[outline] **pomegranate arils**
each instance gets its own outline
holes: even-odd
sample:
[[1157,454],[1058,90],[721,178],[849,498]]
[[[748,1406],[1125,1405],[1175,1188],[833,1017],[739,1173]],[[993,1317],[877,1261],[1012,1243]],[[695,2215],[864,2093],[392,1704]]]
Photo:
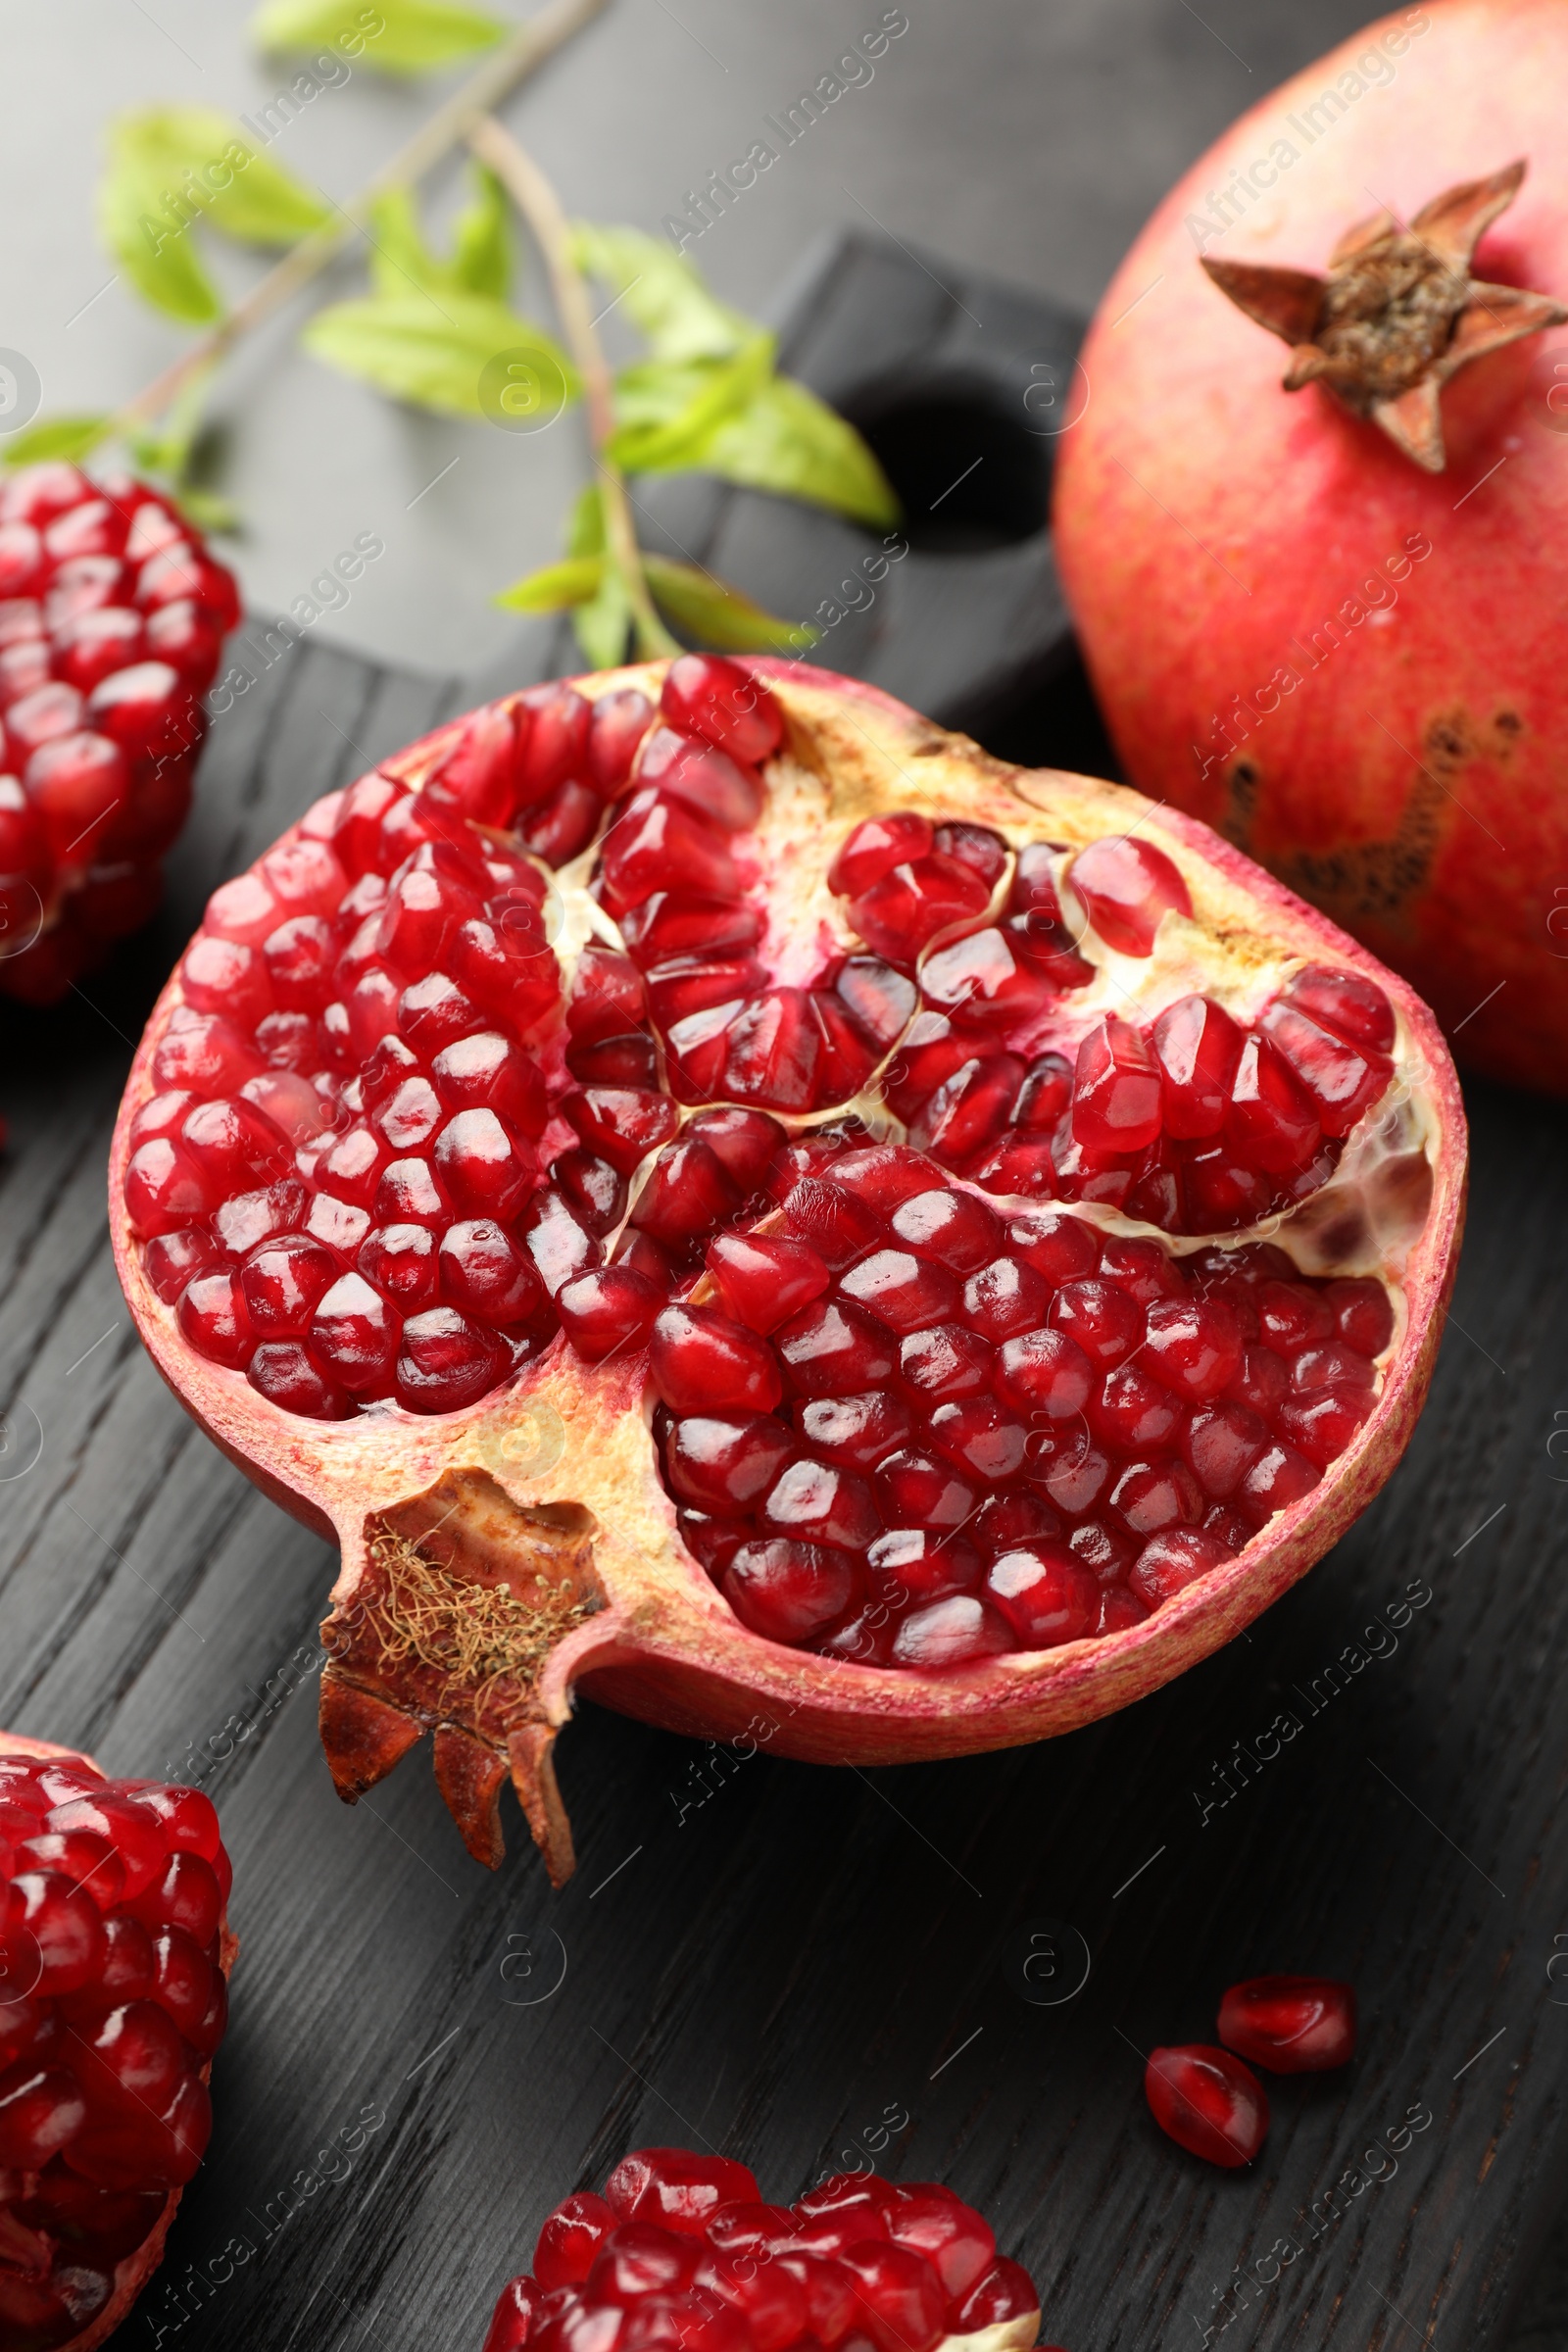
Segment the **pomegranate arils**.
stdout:
[[[162,2235],[172,2196],[193,2176],[204,2152],[212,2119],[202,2076],[221,2035],[226,2010],[219,1934],[222,1896],[214,1864],[221,1855],[216,1816],[205,1796],[156,1784],[107,1781],[84,1763],[8,1752],[0,1742],[0,1930],[14,1953],[35,1954],[37,1981],[25,1996],[0,2003],[0,2338],[37,2349],[74,2340],[134,2272],[118,2272]],[[178,1870],[191,1865],[205,1883],[199,1904]]]
[[1263,2088],[1250,2069],[1228,2050],[1197,2044],[1153,2049],[1146,2065],[1145,2091],[1154,2119],[1167,2135],[1194,2154],[1222,2167],[1234,2170],[1250,2162],[1260,2149],[1268,2128],[1268,2104]]
[[607,2182],[605,2199],[581,2191],[559,2206],[540,2230],[533,2276],[511,2280],[496,2305],[485,2352],[516,2352],[524,2342],[562,2352],[790,2352],[858,2345],[881,2352],[932,2352],[945,2336],[1038,2313],[1039,2299],[1020,2266],[995,2257],[995,2239],[983,2220],[945,2188],[927,2184],[903,2188],[842,2175],[791,2208],[761,2205],[751,2174],[724,2159],[699,2159],[673,2149],[650,2149],[627,2158]]
[[1344,1982],[1306,1977],[1269,1975],[1230,1986],[1221,2000],[1217,2028],[1222,2043],[1252,2064],[1281,2075],[1320,2071],[1345,2065],[1355,2051],[1356,2010],[1353,1987]]

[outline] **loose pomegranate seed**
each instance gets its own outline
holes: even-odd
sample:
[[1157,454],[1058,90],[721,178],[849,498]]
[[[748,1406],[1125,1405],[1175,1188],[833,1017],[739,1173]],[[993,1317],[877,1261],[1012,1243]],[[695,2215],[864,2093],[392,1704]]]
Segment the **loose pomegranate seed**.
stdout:
[[1158,2048],[1150,2053],[1145,2078],[1146,2096],[1157,2124],[1179,2145],[1214,2164],[1234,2170],[1248,2164],[1258,2153],[1268,2130],[1268,2106],[1263,2088],[1250,2069],[1228,2050],[1197,2044]]
[[1253,2064],[1280,2075],[1330,2070],[1347,2063],[1355,2051],[1356,2016],[1354,1988],[1343,1982],[1309,1977],[1272,1976],[1250,1980],[1230,1987],[1223,1997],[1216,2026],[1223,2044]]

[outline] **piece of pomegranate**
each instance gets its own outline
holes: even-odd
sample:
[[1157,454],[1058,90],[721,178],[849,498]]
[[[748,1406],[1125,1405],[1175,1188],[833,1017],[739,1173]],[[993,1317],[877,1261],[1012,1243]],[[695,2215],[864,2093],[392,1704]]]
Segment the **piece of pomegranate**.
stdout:
[[[1568,68],[1568,22],[1549,0],[1459,0],[1433,18],[1385,19],[1256,101],[1166,195],[1108,287],[1081,357],[1092,399],[1057,448],[1054,531],[1071,608],[1125,773],[1146,794],[1200,816],[1346,926],[1417,986],[1471,1067],[1559,1095],[1568,1093],[1568,808],[1555,780],[1568,694],[1545,615],[1561,609],[1568,569],[1560,332],[1568,312],[1568,165],[1558,133],[1557,90]],[[1305,170],[1294,170],[1324,90],[1347,90],[1369,53],[1421,76],[1421,104],[1349,108]]]
[[[1201,828],[1083,779],[1005,768],[871,691],[820,672],[695,655],[500,703],[452,724],[311,809],[274,849],[217,892],[137,1054],[113,1153],[111,1212],[122,1277],[148,1347],[191,1410],[269,1491],[342,1544],[321,1726],[339,1788],[353,1798],[430,1728],[440,1783],[473,1851],[499,1858],[499,1792],[511,1775],[558,1879],[571,1861],[550,1752],[574,1688],[657,1721],[733,1738],[765,1721],[775,1752],[857,1762],[955,1753],[1055,1734],[1129,1701],[1226,1641],[1317,1559],[1388,1475],[1425,1393],[1459,1224],[1464,1146],[1453,1077],[1428,1014],[1409,991]],[[598,802],[594,843],[565,872],[528,848],[543,798],[585,775]]]
[[236,584],[164,494],[127,475],[97,483],[70,464],[54,461],[22,467],[0,483],[0,993],[36,1004],[53,1004],[157,908],[163,858],[184,823],[206,720],[200,702],[217,672],[222,639],[239,617]]
[[207,2084],[227,2017],[227,1976],[238,1948],[224,1916],[231,1875],[212,1802],[197,1789],[148,1781],[107,1779],[89,1758],[70,1748],[0,1733],[0,2346],[7,2352],[94,2352],[120,2326],[159,2263],[179,2196],[201,2163],[212,2126]]
[[1356,2013],[1354,1989],[1345,1982],[1298,1976],[1268,1976],[1232,1985],[1223,1996],[1217,2022],[1218,2037],[1226,2047],[1270,2072],[1285,2074],[1324,2071],[1346,2064],[1355,2051]]
[[836,2175],[792,2206],[764,2205],[754,2175],[733,2160],[661,2147],[634,2151],[612,2172],[603,2194],[575,2191],[546,2217],[538,2235],[533,2272],[514,2278],[500,2291],[483,2352],[655,2352],[655,2347],[711,2352],[834,2352],[835,2347],[875,2347],[875,2352],[934,2352],[961,2337],[981,2352],[1023,2352],[1037,2342],[1041,2298],[1020,2264],[997,2255],[995,2235],[980,2215],[941,2184],[892,2185],[875,2177]]
[[1145,2087],[1148,2102],[1157,2124],[1179,2145],[1209,2162],[1228,2169],[1244,2167],[1256,2156],[1268,2132],[1269,2112],[1264,2089],[1249,2067],[1227,2049],[1194,2043],[1153,2049],[1146,2065]]

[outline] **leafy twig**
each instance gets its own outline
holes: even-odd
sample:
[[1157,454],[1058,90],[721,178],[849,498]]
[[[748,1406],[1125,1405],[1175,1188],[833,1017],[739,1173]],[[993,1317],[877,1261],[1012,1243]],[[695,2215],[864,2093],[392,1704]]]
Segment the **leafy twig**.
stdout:
[[499,177],[532,230],[550,276],[559,317],[582,382],[591,447],[599,473],[606,548],[626,592],[639,653],[648,658],[677,654],[680,648],[658,614],[649,587],[622,472],[611,450],[615,430],[612,376],[592,318],[587,286],[573,256],[571,230],[554,189],[526,153],[493,117],[487,116],[466,130],[467,145]]
[[326,267],[389,192],[418,180],[503,98],[603,10],[607,0],[547,0],[547,5],[525,24],[445,101],[364,187],[336,208],[338,217],[295,245],[227,316],[191,345],[139,393],[113,414],[107,430],[122,436],[159,416],[192,378],[225,355],[242,336],[281,308]]

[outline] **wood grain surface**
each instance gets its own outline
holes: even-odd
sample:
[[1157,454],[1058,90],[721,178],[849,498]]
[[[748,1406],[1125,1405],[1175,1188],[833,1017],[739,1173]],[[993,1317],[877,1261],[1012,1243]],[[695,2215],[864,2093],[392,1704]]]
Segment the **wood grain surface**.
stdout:
[[[671,2140],[740,2155],[779,2198],[840,2162],[953,2182],[1044,2287],[1047,2339],[1085,2352],[1176,2346],[1495,2346],[1562,2187],[1564,2049],[1568,1930],[1562,1486],[1568,1477],[1562,1109],[1477,1087],[1472,1224],[1435,1391],[1411,1450],[1383,1496],[1332,1557],[1233,1648],[1123,1716],[1053,1746],[868,1775],[716,1753],[585,1706],[560,1751],[582,1865],[555,1897],[513,1813],[507,1866],[492,1879],[467,1860],[419,1749],[355,1812],[334,1798],[316,1741],[317,1629],[333,1565],[323,1546],[264,1501],[189,1424],[141,1352],[110,1269],[101,1186],[112,1114],[139,1023],[213,883],[257,854],[306,805],[453,708],[453,693],[303,644],[216,723],[165,918],[54,1015],[6,1011],[0,1101],[13,1134],[0,1178],[0,1723],[89,1746],[111,1771],[194,1775],[218,1798],[236,1867],[234,2023],[216,2069],[217,2132],[126,2342],[334,2352],[478,2352],[490,2304],[555,2200],[641,2142]],[[1361,2052],[1343,2074],[1276,2085],[1269,2142],[1249,2171],[1219,2175],[1162,2140],[1143,2104],[1142,2058],[1155,2042],[1211,2038],[1218,1993],[1236,1977],[1277,1968],[1347,1975],[1360,1988]]]

